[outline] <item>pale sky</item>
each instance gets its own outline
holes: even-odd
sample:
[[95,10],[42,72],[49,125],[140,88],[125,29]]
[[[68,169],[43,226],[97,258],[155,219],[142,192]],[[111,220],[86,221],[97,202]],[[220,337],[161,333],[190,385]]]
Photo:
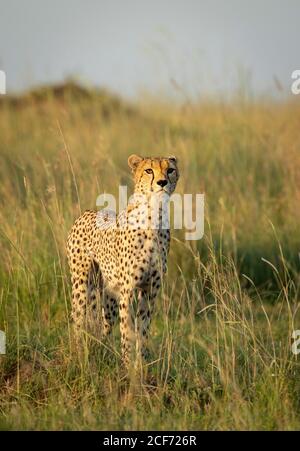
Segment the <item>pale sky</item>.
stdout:
[[[300,69],[300,0],[50,0],[0,0],[0,69],[6,72],[8,91],[20,90],[37,84],[60,81],[69,76],[76,76],[83,82],[106,87],[125,96],[133,97],[145,89],[155,93],[163,91],[169,93],[183,91],[186,95],[193,96],[208,92],[213,94],[226,93],[237,86],[238,77],[247,78],[254,93],[267,92],[271,94],[279,93],[274,82],[275,75],[288,92],[291,82],[291,73],[296,69]],[[180,87],[179,91],[174,87],[173,78]]]

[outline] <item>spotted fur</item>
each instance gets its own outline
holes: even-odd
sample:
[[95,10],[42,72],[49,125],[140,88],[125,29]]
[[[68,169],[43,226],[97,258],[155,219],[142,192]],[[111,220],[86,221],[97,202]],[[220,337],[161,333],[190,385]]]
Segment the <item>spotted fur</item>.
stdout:
[[156,298],[166,267],[170,241],[170,230],[163,227],[161,220],[161,207],[159,211],[159,220],[156,230],[150,227],[152,211],[150,207],[154,199],[169,196],[175,189],[179,176],[176,157],[158,158],[143,158],[132,154],[127,161],[132,171],[135,184],[134,195],[127,207],[117,218],[108,212],[87,211],[78,218],[71,229],[67,242],[67,251],[72,283],[72,317],[77,338],[83,329],[96,334],[100,332],[102,337],[109,335],[119,313],[123,361],[128,365],[135,350],[139,356],[145,357],[147,353],[146,346],[151,318]]

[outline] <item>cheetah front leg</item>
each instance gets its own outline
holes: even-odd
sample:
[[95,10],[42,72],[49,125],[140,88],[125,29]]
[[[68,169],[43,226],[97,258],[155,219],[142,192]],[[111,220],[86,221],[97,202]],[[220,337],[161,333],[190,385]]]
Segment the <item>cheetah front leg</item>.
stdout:
[[137,335],[138,352],[142,359],[146,359],[149,355],[149,352],[147,346],[149,330],[153,313],[155,300],[158,290],[159,289],[155,288],[150,291],[143,289],[139,292],[138,302],[137,319]]
[[[141,290],[138,295],[138,306],[136,320],[134,318],[133,310],[134,290],[124,290],[123,295],[121,295],[119,309],[122,352],[122,359],[126,367],[129,367],[132,357],[135,357],[136,363],[147,357],[148,353],[147,347],[148,335],[154,304],[154,301],[157,295],[158,290],[155,286],[151,291]],[[134,356],[134,352],[136,350],[136,355]]]

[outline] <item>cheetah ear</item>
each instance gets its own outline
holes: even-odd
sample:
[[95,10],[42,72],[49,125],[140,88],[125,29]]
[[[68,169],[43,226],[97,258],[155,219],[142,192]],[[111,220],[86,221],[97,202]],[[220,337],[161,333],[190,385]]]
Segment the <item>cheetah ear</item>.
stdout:
[[168,155],[168,159],[173,162],[177,164],[177,157],[176,157],[173,155],[169,156]]
[[135,154],[133,154],[129,156],[128,160],[128,164],[130,168],[134,171],[135,171],[138,165],[143,159],[142,157]]

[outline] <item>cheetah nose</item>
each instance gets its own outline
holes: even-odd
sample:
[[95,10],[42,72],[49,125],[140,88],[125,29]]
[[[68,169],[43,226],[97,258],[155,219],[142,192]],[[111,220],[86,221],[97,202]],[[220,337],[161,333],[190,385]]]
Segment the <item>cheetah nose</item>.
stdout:
[[168,180],[161,180],[157,181],[157,184],[162,187],[166,186],[168,182],[166,181]]

